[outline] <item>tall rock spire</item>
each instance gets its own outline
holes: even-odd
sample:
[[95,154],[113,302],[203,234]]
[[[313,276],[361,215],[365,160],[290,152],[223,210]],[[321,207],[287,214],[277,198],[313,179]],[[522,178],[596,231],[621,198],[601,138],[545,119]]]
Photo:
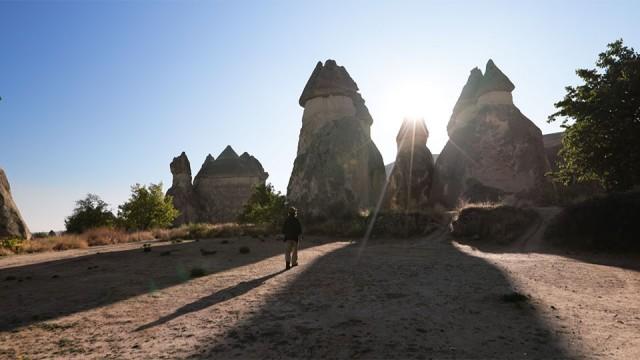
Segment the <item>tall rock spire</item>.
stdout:
[[535,124],[520,112],[513,102],[511,93],[515,87],[506,75],[492,61],[488,60],[484,76],[477,68],[473,69],[457,103],[453,110],[447,129],[450,139],[436,161],[436,176],[431,196],[448,207],[454,207],[461,199],[469,201],[496,201],[505,199],[533,203],[542,202],[549,191],[549,186],[544,175],[549,169],[544,150],[541,131]]
[[434,173],[433,157],[426,145],[429,134],[424,119],[404,119],[397,136],[398,151],[394,165],[389,178],[385,196],[384,207],[391,211],[415,212],[425,209],[429,203]]
[[301,209],[301,214],[307,219],[326,219],[354,215],[360,211],[374,206],[380,195],[385,179],[384,165],[380,153],[370,137],[370,128],[373,121],[355,82],[344,67],[340,66],[333,60],[327,60],[324,64],[320,62],[316,65],[299,99],[299,104],[304,107],[297,154],[287,191],[288,201]]

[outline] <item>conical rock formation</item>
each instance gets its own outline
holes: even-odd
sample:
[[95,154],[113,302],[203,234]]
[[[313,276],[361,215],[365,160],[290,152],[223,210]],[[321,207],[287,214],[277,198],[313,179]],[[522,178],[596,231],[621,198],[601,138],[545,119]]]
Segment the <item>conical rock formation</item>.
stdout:
[[545,153],[540,129],[513,104],[512,93],[514,85],[490,59],[483,75],[477,68],[473,69],[456,105],[447,127],[449,140],[436,162],[436,176],[432,194],[435,199],[449,207],[455,206],[459,200],[478,201],[496,201],[507,198],[522,202],[536,203],[543,201],[546,192],[549,188],[544,175],[549,168]]
[[425,123],[423,119],[405,119],[396,138],[398,150],[395,162],[388,180],[385,198],[385,208],[394,211],[416,212],[426,208],[429,202],[434,172],[433,156],[426,145],[429,133]]
[[320,220],[352,216],[362,210],[371,208],[377,203],[385,180],[384,164],[381,156],[370,136],[370,127],[373,121],[355,83],[344,67],[338,66],[334,60],[328,60],[323,64],[319,62],[316,66],[303,91],[299,103],[304,109],[296,159],[287,190],[288,201],[301,209],[303,215],[309,220]]
[[0,168],[0,239],[7,238],[18,238],[29,239],[31,238],[31,234],[18,209],[12,197],[9,182],[3,169]]

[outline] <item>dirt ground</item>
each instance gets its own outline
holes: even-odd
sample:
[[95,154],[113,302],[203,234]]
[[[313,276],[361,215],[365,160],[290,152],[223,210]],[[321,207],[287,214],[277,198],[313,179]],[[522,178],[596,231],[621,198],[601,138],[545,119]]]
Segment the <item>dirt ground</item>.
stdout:
[[[299,266],[283,272],[282,242],[274,238],[262,239],[250,238],[216,239],[174,244],[154,243],[151,252],[143,252],[139,243],[43,254],[14,256],[0,259],[0,358],[57,359],[122,359],[225,358],[250,359],[301,358],[446,359],[488,358],[525,359],[533,358],[640,359],[640,263],[637,259],[537,253],[520,243],[521,251],[483,251],[451,241],[445,230],[421,239],[350,241],[307,237],[302,243]],[[525,301],[511,302],[502,297],[515,291],[527,295]],[[191,279],[190,271],[200,267],[207,274]],[[240,246],[249,246],[249,254],[239,253]],[[203,255],[201,249],[217,253]]]

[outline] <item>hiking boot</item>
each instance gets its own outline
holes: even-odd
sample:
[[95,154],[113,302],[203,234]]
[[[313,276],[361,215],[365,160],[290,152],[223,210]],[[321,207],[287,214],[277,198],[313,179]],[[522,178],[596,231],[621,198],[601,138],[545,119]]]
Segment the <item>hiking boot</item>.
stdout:
[[296,263],[294,263],[293,262],[292,267],[298,266],[298,265],[297,261]]
[[289,263],[287,261],[286,265],[285,270],[289,270],[291,267]]

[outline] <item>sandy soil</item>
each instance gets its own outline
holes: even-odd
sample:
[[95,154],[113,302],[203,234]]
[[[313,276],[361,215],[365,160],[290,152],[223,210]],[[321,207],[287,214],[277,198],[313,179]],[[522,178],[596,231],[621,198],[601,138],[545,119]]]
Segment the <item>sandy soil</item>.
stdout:
[[[224,243],[219,239],[175,244],[155,243],[151,252],[144,253],[137,244],[2,258],[0,267],[0,358],[138,358],[147,359],[170,358],[261,358],[457,358],[585,358],[640,359],[640,268],[636,259],[627,259],[517,252],[482,251],[452,242],[443,231],[426,238],[406,240],[336,241],[332,239],[310,238],[303,240],[299,266],[283,273],[282,242],[272,239],[238,238]],[[524,302],[506,302],[502,296],[517,291],[530,297]],[[191,279],[189,273],[195,266],[206,270],[206,276]],[[252,252],[241,255],[239,247],[247,245]],[[212,255],[202,255],[200,249],[217,252]]]

